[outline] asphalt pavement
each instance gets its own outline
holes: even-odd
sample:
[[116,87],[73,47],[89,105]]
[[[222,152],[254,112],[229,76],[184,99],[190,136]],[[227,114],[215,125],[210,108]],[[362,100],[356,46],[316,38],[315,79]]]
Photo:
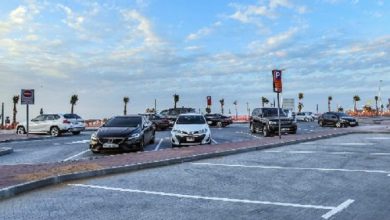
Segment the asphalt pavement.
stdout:
[[[43,138],[48,137],[48,139],[24,141],[15,141],[7,143],[0,143],[0,147],[12,148],[14,150],[12,154],[4,155],[0,157],[0,165],[23,164],[45,163],[50,162],[64,161],[84,159],[90,159],[113,155],[121,152],[116,152],[97,154],[93,154],[89,149],[89,143],[90,137],[93,131],[84,131],[80,135],[64,134],[62,137],[52,138],[46,135],[42,135]],[[211,127],[212,137],[212,144],[232,143],[265,138],[260,134],[251,134],[248,128],[248,124],[233,124],[223,128]],[[170,135],[170,130],[164,131],[156,131],[156,143],[145,146],[145,151],[154,151],[169,148],[171,148]],[[298,124],[298,134],[311,133],[334,128],[328,127],[323,128],[318,126],[316,122],[302,122]]]
[[387,219],[390,214],[390,192],[389,188],[390,174],[390,134],[354,134],[339,137],[270,149],[163,167],[67,183],[30,192],[0,202],[0,218],[5,219],[301,219]]

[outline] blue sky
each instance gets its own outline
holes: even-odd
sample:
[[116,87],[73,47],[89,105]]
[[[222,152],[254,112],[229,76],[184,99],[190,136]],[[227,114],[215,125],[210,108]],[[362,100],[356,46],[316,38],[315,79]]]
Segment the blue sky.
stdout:
[[[130,96],[129,113],[138,113],[153,105],[156,98],[159,111],[173,106],[173,94],[178,93],[181,97],[178,105],[204,109],[206,104],[206,96],[211,95],[213,99],[213,111],[219,111],[218,99],[225,98],[225,109],[234,109],[233,101],[237,99],[239,114],[246,114],[246,102],[251,109],[259,107],[262,95],[273,101],[271,70],[275,68],[285,69],[283,77],[284,90],[283,97],[296,99],[299,92],[304,92],[304,110],[314,111],[317,103],[321,112],[327,110],[327,96],[333,96],[332,109],[339,105],[347,109],[353,108],[352,98],[356,93],[362,100],[359,105],[370,104],[378,93],[379,80],[383,81],[381,85],[383,103],[390,97],[390,29],[389,2],[384,0],[318,0],[304,1],[282,0],[192,0],[121,0],[93,1],[71,0],[58,1],[41,0],[3,1],[0,8],[0,101],[6,104],[6,115],[12,116],[12,95],[19,94],[21,88],[32,88],[36,90],[36,104],[31,107],[32,115],[37,115],[41,107],[46,112],[70,112],[69,98],[73,94],[78,94],[80,100],[74,109],[85,118],[95,118],[108,117],[123,113],[123,96]],[[19,106],[19,120],[24,119],[24,106]]]

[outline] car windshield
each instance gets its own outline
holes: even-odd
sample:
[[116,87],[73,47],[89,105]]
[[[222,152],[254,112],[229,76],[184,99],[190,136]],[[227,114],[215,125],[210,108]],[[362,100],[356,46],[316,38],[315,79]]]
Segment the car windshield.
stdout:
[[347,114],[343,113],[335,113],[340,117],[349,117]]
[[[278,116],[278,109],[276,108],[269,108],[261,110],[263,111],[263,115],[266,117],[274,116]],[[286,116],[286,114],[280,109],[279,108],[280,116]]]
[[142,119],[141,117],[117,117],[110,119],[105,125],[105,127],[136,127],[141,125]]
[[176,124],[204,124],[206,123],[203,116],[197,115],[187,115],[183,116],[180,116],[177,120]]
[[64,114],[64,118],[69,119],[81,119],[81,117],[79,115],[75,114]]

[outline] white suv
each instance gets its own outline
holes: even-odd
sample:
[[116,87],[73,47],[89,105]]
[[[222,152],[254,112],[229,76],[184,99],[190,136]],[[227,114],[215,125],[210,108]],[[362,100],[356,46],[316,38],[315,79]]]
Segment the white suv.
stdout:
[[[75,135],[79,135],[81,131],[85,130],[85,126],[84,121],[81,117],[76,114],[42,114],[31,120],[29,124],[29,133],[47,133],[53,136],[59,136],[65,132],[71,132]],[[26,128],[26,122],[24,122],[17,126],[16,133],[19,134],[25,134],[27,129]]]
[[310,121],[314,121],[314,118],[312,113],[310,112],[299,112],[301,113],[297,113],[296,116],[296,120],[299,121],[305,121],[309,122]]
[[206,120],[203,115],[199,114],[191,113],[183,114],[179,115],[172,129],[171,134],[172,147],[179,147],[183,145],[192,145],[207,144],[211,144],[211,134],[209,126]]

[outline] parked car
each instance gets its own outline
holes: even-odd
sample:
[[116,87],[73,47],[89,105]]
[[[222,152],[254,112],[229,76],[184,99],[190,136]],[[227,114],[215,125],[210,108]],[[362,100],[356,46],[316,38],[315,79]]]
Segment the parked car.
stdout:
[[294,120],[295,115],[293,111],[289,109],[283,109],[283,111],[288,118],[293,118]]
[[153,123],[153,125],[156,130],[164,130],[170,127],[170,121],[165,117],[161,115],[153,113],[149,114],[147,113],[145,114],[139,114],[146,117]]
[[125,151],[139,150],[143,152],[145,145],[155,143],[155,130],[151,121],[148,120],[145,116],[137,115],[130,115],[128,116],[117,116],[110,119],[101,127],[95,132],[91,135],[90,144],[90,150],[94,153],[98,153],[103,150],[108,149],[119,149]]
[[322,126],[328,126],[345,127],[350,126],[355,127],[353,126],[358,126],[358,123],[356,119],[344,113],[340,112],[327,112],[325,113],[319,117],[318,122],[319,125]]
[[179,108],[174,108],[163,110],[159,114],[167,118],[170,122],[170,126],[173,126],[177,118],[180,114],[191,113],[195,113],[195,109],[193,108],[188,108],[183,107]]
[[313,112],[298,112],[296,115],[296,120],[299,121],[305,121],[307,122],[314,121],[314,117],[312,113]]
[[[29,133],[44,133],[49,134],[52,136],[59,136],[63,133],[70,132],[77,136],[80,132],[85,130],[85,126],[84,121],[81,117],[76,114],[42,114],[29,121]],[[27,124],[28,123],[24,122],[17,126],[16,131],[17,134],[25,134],[27,131]]]
[[206,120],[203,115],[194,113],[183,114],[179,115],[172,129],[171,133],[171,137],[172,147],[178,147],[186,145],[194,145],[207,144],[211,144],[211,132]]
[[209,126],[225,127],[233,123],[232,119],[230,116],[226,116],[221,114],[216,113],[214,114],[206,114],[204,115],[207,122]]
[[282,109],[274,108],[255,108],[252,112],[250,123],[250,131],[253,133],[262,132],[265,137],[266,137],[279,132],[278,117],[278,109],[280,114],[281,126],[281,132],[287,133],[296,134],[297,129],[297,125],[292,118],[287,117]]

